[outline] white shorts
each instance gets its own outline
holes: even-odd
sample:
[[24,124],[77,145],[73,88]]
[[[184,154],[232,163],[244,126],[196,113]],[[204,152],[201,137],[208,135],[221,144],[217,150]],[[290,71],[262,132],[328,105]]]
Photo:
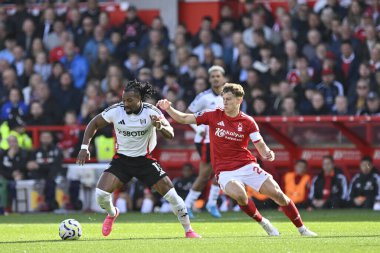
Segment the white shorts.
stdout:
[[235,180],[243,184],[243,185],[247,185],[254,189],[258,193],[262,185],[267,178],[271,177],[273,176],[261,168],[259,164],[255,163],[250,163],[238,169],[231,171],[223,171],[219,173],[218,177],[218,182],[222,190],[225,191],[225,187],[229,181]]

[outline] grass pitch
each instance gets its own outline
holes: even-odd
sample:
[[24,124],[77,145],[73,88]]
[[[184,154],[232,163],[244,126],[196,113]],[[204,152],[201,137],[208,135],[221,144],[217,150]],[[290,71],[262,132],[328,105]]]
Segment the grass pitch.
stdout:
[[[95,253],[100,252],[163,252],[168,253],[190,252],[215,252],[219,253],[228,252],[303,252],[342,252],[346,253],[357,252],[380,252],[380,213],[368,210],[334,210],[328,211],[301,212],[305,225],[320,235],[316,238],[305,238],[300,236],[297,231],[283,213],[276,211],[262,211],[263,215],[272,221],[273,225],[277,227],[281,233],[280,237],[268,237],[262,228],[242,213],[224,213],[222,219],[214,219],[206,213],[197,214],[197,218],[192,221],[192,225],[195,231],[202,235],[203,239],[185,239],[182,228],[173,214],[149,214],[129,213],[120,215],[110,236],[106,238],[101,235],[101,225],[105,215],[93,213],[59,215],[53,214],[29,214],[25,215],[15,214],[8,216],[0,216],[0,253],[17,252],[27,253],[32,252],[50,252],[54,253],[65,252]],[[68,218],[77,219],[83,226],[83,236],[77,241],[62,241],[58,235],[58,228],[61,221]]]

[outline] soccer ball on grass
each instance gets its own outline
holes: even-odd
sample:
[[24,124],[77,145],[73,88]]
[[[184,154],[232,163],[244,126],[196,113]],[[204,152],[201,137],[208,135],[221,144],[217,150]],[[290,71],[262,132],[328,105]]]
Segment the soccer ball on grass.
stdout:
[[75,240],[79,239],[82,234],[82,228],[80,224],[77,220],[73,219],[67,219],[63,221],[62,221],[59,228],[59,236],[60,236],[62,240]]

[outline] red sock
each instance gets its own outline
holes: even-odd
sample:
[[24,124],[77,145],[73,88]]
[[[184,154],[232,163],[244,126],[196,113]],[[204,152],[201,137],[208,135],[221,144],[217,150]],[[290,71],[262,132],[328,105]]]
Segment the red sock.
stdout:
[[254,219],[258,222],[261,222],[262,220],[262,216],[260,212],[257,209],[254,203],[251,198],[248,198],[248,204],[244,206],[239,205],[239,206],[246,214]]
[[287,206],[283,206],[281,207],[286,216],[288,217],[297,228],[301,227],[303,224],[301,217],[299,214],[298,210],[293,201],[291,200],[289,204]]

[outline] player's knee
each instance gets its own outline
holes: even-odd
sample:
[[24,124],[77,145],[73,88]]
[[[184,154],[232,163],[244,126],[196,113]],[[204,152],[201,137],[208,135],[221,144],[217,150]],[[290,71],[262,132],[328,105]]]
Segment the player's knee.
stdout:
[[277,201],[275,202],[281,206],[286,206],[288,205],[290,200],[289,199],[281,190],[282,189],[277,189],[276,195]]
[[245,194],[240,194],[238,195],[237,195],[235,200],[239,203],[237,204],[244,206],[248,204],[248,196]]

